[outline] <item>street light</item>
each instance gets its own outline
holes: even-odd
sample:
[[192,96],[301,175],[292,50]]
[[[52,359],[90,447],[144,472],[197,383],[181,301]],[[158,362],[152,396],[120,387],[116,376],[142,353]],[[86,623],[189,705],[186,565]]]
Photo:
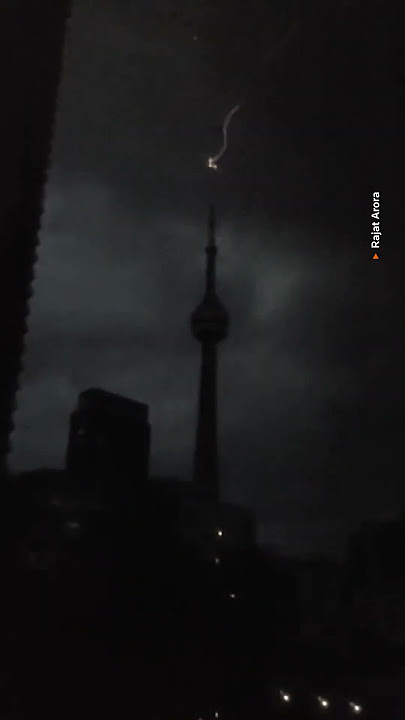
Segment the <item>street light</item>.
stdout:
[[362,710],[361,704],[360,706],[359,704],[352,702],[349,703],[349,704],[354,713],[360,713]]
[[326,699],[319,696],[318,695],[318,700],[321,707],[325,708],[325,709],[329,707],[329,701]]

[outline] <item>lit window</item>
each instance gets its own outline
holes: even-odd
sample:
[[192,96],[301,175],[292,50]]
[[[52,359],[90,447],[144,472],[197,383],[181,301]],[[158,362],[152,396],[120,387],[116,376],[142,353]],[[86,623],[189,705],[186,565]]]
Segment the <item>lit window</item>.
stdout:
[[350,702],[349,704],[354,713],[359,713],[362,711],[362,707],[358,704],[353,702]]
[[329,701],[326,699],[319,696],[318,695],[318,700],[320,704],[323,708],[328,708],[329,706]]
[[287,693],[282,690],[280,690],[280,694],[281,698],[284,702],[290,702],[291,698],[291,696]]

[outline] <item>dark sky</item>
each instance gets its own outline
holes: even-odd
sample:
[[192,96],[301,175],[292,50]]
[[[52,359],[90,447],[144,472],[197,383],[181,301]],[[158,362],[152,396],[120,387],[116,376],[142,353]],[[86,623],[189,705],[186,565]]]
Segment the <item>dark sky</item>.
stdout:
[[[189,333],[188,315],[201,298],[208,199],[214,197],[219,212],[219,294],[231,313],[232,329],[220,355],[220,428],[223,497],[247,504],[258,513],[260,538],[287,552],[342,549],[349,531],[364,518],[392,513],[405,502],[403,478],[403,352],[400,325],[402,289],[399,236],[403,235],[404,153],[403,139],[405,62],[401,50],[405,24],[402,3],[390,1],[292,2],[263,0],[187,0],[177,3],[137,0],[76,0],[70,29],[31,320],[23,386],[19,396],[12,463],[17,469],[63,465],[69,414],[81,389],[98,385],[149,403],[153,430],[152,472],[190,477],[200,349]],[[238,102],[242,106],[229,125],[229,146],[217,174],[205,168],[206,159],[220,148],[223,116]],[[380,191],[382,236],[379,262],[371,260],[372,191]]]

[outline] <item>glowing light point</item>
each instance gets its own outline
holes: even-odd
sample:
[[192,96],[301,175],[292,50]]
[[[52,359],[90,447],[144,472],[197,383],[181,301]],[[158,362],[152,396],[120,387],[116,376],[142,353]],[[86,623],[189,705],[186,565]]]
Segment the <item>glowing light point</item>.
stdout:
[[323,708],[328,708],[329,706],[329,701],[326,699],[319,696],[318,695],[318,700],[320,704]]
[[215,557],[215,564],[218,565],[220,564],[220,559],[219,557]]
[[217,155],[208,159],[208,167],[215,169],[218,167],[216,163],[221,159],[227,148],[227,129],[233,115],[241,108],[237,105],[233,108],[232,108],[225,118],[223,125],[223,143],[221,148]]
[[282,690],[280,690],[280,694],[281,698],[284,702],[290,702],[291,698],[291,696],[287,693]]
[[222,537],[223,535],[223,531],[220,529],[217,530],[217,535],[218,537]]
[[360,705],[353,702],[350,702],[349,704],[354,713],[359,713],[362,711],[362,707]]
[[235,593],[230,593],[230,597],[231,599],[235,599],[236,597]]

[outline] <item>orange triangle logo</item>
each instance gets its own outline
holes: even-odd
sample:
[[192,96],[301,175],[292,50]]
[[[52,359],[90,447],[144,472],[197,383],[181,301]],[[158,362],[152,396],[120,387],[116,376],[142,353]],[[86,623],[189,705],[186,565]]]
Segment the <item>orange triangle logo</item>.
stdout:
[[378,260],[379,258],[377,254],[375,253],[373,257],[373,260]]

